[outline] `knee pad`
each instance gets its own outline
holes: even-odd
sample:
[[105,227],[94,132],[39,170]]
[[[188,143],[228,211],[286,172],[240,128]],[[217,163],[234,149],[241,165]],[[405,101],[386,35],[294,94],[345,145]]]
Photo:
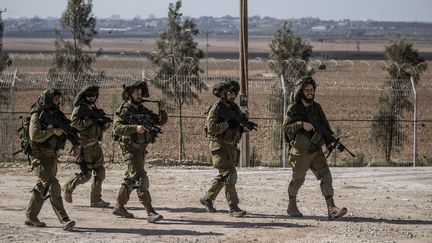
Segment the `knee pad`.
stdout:
[[322,184],[332,184],[332,177],[329,169],[327,170],[320,175],[319,174],[319,179],[320,179]]
[[95,182],[100,181],[100,182],[104,180],[105,178],[105,168],[101,167],[103,168],[101,168],[97,170],[93,170],[93,174]]
[[52,198],[56,198],[61,197],[61,187],[57,180],[56,182],[51,183],[49,186],[48,193],[49,191],[49,196]]
[[45,200],[50,196],[46,196],[47,193],[48,195],[48,191],[46,187],[45,187],[41,184],[36,184],[32,189],[30,192],[32,192],[38,200]]
[[226,185],[235,185],[237,181],[237,174],[235,170],[234,172],[230,172],[227,176],[225,182]]

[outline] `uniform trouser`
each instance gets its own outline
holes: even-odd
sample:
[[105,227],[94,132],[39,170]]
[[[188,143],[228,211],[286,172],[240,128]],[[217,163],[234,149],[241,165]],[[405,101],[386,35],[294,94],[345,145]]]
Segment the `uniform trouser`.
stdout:
[[102,183],[105,178],[105,169],[103,165],[103,154],[100,144],[95,145],[84,148],[84,161],[86,162],[88,171],[79,173],[74,177],[69,179],[64,186],[65,186],[65,191],[71,193],[75,190],[78,185],[84,184],[90,180],[93,173],[94,177],[91,188],[91,194],[90,199],[91,203],[95,203],[101,200],[102,196],[101,194],[102,188]]
[[132,147],[126,145],[122,145],[122,155],[128,167],[125,173],[126,176],[118,194],[117,201],[120,204],[125,205],[129,200],[131,192],[136,189],[139,200],[143,205],[148,204],[152,202],[151,196],[149,190],[149,180],[146,172],[144,169],[145,156],[146,152],[145,149],[136,149]]
[[32,191],[33,192],[28,207],[26,211],[26,216],[31,219],[36,219],[45,201],[45,198],[48,196],[53,209],[58,218],[61,222],[69,219],[67,214],[64,208],[62,199],[61,194],[61,188],[57,178],[56,179],[57,167],[57,155],[53,153],[54,154],[48,155],[41,155],[36,157],[32,162],[33,167],[36,175],[38,179],[37,183]]
[[288,195],[292,197],[296,197],[300,188],[303,184],[305,180],[306,173],[309,169],[313,172],[317,179],[321,181],[320,185],[321,191],[323,196],[333,196],[334,192],[332,184],[332,176],[325,158],[324,154],[320,148],[315,151],[299,150],[293,147],[290,151],[290,155],[289,160],[292,167],[293,174],[292,175],[292,179],[289,184],[288,189]]
[[239,151],[235,145],[231,145],[219,144],[212,143],[211,145],[212,162],[214,167],[218,169],[219,175],[214,178],[211,186],[207,192],[206,197],[211,200],[215,200],[217,196],[225,185],[225,195],[228,205],[232,206],[236,206],[239,202],[239,201],[235,185],[237,181],[237,172],[235,166],[239,160]]
[[233,167],[229,169],[218,169],[219,173],[219,175],[214,178],[210,187],[206,194],[206,197],[211,200],[214,201],[219,193],[225,185],[225,195],[228,205],[238,205],[239,201],[235,186],[237,179],[237,174],[236,169],[237,168]]

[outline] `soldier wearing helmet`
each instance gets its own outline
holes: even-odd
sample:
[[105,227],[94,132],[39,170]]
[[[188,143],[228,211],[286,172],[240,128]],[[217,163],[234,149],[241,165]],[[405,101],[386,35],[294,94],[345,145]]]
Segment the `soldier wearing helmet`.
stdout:
[[77,186],[85,183],[89,181],[93,174],[94,178],[92,183],[90,197],[90,207],[107,207],[111,204],[103,200],[101,195],[102,189],[102,183],[105,178],[105,172],[103,152],[100,144],[98,143],[102,140],[103,132],[110,128],[111,122],[106,121],[102,123],[94,116],[91,115],[99,111],[102,115],[106,115],[103,110],[96,108],[96,102],[99,96],[99,87],[94,85],[89,85],[84,87],[83,87],[76,97],[74,103],[74,108],[72,112],[72,126],[78,129],[81,142],[81,157],[83,165],[80,165],[81,169],[81,173],[78,173],[67,181],[64,186],[64,198],[67,203],[72,203],[72,195]]
[[243,217],[247,212],[238,207],[239,201],[236,190],[237,173],[236,166],[239,162],[240,150],[236,147],[243,133],[248,131],[235,120],[231,119],[227,120],[217,115],[216,109],[230,109],[240,116],[241,112],[239,106],[234,102],[240,90],[239,82],[232,80],[228,80],[217,84],[213,87],[213,93],[216,97],[220,98],[218,102],[210,108],[207,114],[207,122],[206,126],[207,132],[210,138],[210,150],[212,157],[212,164],[217,169],[220,174],[213,179],[212,184],[204,197],[200,198],[200,202],[204,205],[207,211],[212,213],[217,211],[213,206],[213,202],[221,190],[225,187],[225,195],[229,208],[229,215],[236,217]]
[[[296,81],[294,91],[290,98],[290,104],[283,125],[283,130],[290,145],[289,156],[289,161],[292,166],[292,178],[288,187],[289,203],[287,213],[294,217],[302,217],[303,215],[299,210],[296,203],[296,199],[298,192],[305,180],[306,173],[310,168],[316,177],[320,182],[321,192],[325,199],[327,206],[329,219],[332,219],[344,216],[347,212],[347,208],[339,208],[335,206],[333,197],[334,191],[332,184],[332,178],[330,170],[326,160],[325,154],[329,152],[330,141],[327,141],[314,131],[314,127],[309,121],[308,117],[312,117],[314,121],[319,121],[322,126],[326,127],[331,131],[329,123],[320,104],[315,101],[316,81],[311,77],[303,77]],[[323,153],[322,146],[326,144],[327,150]]]
[[[38,216],[46,199],[49,199],[53,209],[59,220],[62,224],[64,230],[71,230],[75,224],[75,221],[71,220],[66,212],[61,195],[61,187],[56,176],[57,172],[57,168],[59,151],[63,149],[67,138],[63,129],[43,122],[40,118],[41,112],[46,112],[57,118],[63,119],[67,119],[64,114],[60,109],[61,93],[58,89],[47,89],[39,97],[36,103],[32,106],[29,130],[32,160],[32,168],[38,178],[37,182],[32,191],[32,195],[26,213],[26,218],[25,225],[36,227],[47,227],[44,222],[39,221]],[[70,140],[73,144],[72,151],[76,157],[79,153],[78,141]]]
[[127,218],[131,218],[135,217],[124,208],[129,200],[131,192],[136,189],[139,200],[146,209],[148,222],[152,223],[161,220],[163,217],[155,211],[152,205],[152,199],[149,190],[149,179],[144,168],[146,149],[149,144],[155,142],[155,136],[142,125],[137,125],[131,124],[122,118],[126,112],[141,115],[149,115],[157,125],[162,125],[166,124],[168,117],[162,101],[158,103],[159,112],[156,114],[152,111],[144,106],[142,97],[149,97],[148,87],[146,82],[140,81],[128,86],[125,85],[122,95],[124,102],[115,113],[113,133],[118,137],[122,151],[123,158],[127,164],[126,176],[122,185],[119,191],[116,204],[112,214]]

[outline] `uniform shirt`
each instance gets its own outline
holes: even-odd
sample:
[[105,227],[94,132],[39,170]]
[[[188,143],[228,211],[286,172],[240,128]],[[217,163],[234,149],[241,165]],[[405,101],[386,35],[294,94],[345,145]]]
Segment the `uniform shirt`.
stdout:
[[80,109],[90,109],[88,110],[94,109],[84,104],[82,104],[82,105],[74,107],[73,111],[72,112],[72,121],[71,126],[72,126],[78,130],[82,145],[85,145],[94,142],[103,140],[102,139],[103,132],[105,129],[105,127],[97,122],[95,120],[88,117],[81,118],[77,115]]
[[232,145],[238,143],[241,138],[242,134],[243,127],[240,125],[234,128],[229,127],[228,121],[223,118],[217,116],[216,109],[230,109],[236,113],[240,116],[241,112],[237,104],[233,104],[229,105],[220,100],[209,110],[207,118],[207,125],[208,133],[210,136],[210,140],[213,141]]
[[154,126],[155,125],[163,125],[167,123],[168,117],[166,111],[160,111],[159,114],[156,114],[142,105],[141,103],[137,109],[130,104],[126,102],[126,103],[122,104],[116,113],[114,117],[114,122],[113,131],[115,135],[121,136],[121,142],[128,144],[132,143],[141,145],[142,144],[146,144],[154,142],[154,136],[150,133],[146,131],[144,134],[137,133],[136,129],[137,125],[130,124],[123,120],[121,116],[124,112],[128,110],[136,114],[148,114],[152,117],[155,122]]

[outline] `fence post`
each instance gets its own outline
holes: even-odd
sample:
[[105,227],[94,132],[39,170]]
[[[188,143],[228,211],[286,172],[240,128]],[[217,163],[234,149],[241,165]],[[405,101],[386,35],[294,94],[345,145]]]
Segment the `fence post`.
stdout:
[[[285,116],[287,112],[287,89],[285,84],[285,80],[283,75],[281,75],[281,81],[283,92],[283,119],[285,119]],[[287,166],[286,153],[286,141],[284,141],[284,134],[280,133],[282,134],[282,163],[284,168],[288,167]]]
[[417,151],[416,135],[417,125],[416,127],[417,121],[417,95],[416,90],[414,77],[412,76],[411,75],[410,79],[412,86],[414,98],[413,107],[413,167],[417,166],[416,165]]
[[16,150],[16,124],[16,120],[15,116],[16,112],[16,86],[17,74],[18,70],[16,68],[15,70],[11,87],[10,92],[10,97],[11,103],[10,101],[11,107],[10,105],[11,113],[11,133],[12,131],[11,138],[11,156],[12,160],[15,160],[15,156],[14,154]]

